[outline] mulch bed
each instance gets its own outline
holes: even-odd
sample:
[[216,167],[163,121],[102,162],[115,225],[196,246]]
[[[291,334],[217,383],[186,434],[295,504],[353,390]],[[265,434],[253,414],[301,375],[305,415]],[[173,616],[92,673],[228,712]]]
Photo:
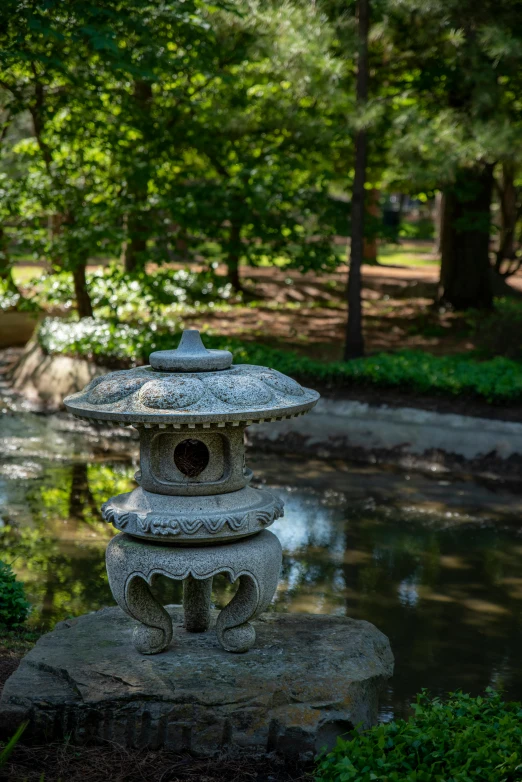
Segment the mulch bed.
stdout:
[[8,764],[0,772],[1,782],[56,782],[312,782],[312,766],[287,765],[279,757],[247,757],[231,759],[197,759],[187,755],[179,755],[165,751],[145,751],[129,750],[116,745],[102,746],[76,747],[70,744],[52,744],[40,747],[17,746]]

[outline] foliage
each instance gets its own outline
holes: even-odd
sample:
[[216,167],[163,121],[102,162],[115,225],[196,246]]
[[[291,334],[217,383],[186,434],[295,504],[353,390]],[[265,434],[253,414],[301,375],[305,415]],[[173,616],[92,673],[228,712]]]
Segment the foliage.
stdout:
[[23,298],[19,292],[13,288],[7,279],[0,279],[0,311],[14,310],[19,306]]
[[21,294],[11,283],[9,279],[4,279],[0,278],[0,312],[5,311],[14,310],[30,312],[35,312],[39,311],[39,307],[35,300],[29,299]]
[[20,739],[25,730],[29,724],[29,721],[23,721],[17,729],[15,733],[10,740],[9,740],[4,748],[0,750],[0,768],[5,765]]
[[145,268],[147,261],[164,262],[192,256],[211,241],[220,247],[230,266],[275,253],[304,268],[336,264],[338,256],[330,250],[335,221],[346,210],[329,197],[329,185],[343,158],[338,151],[351,142],[345,131],[347,97],[338,88],[339,65],[328,55],[329,29],[316,7],[285,4],[279,8],[251,0],[207,4],[204,0],[185,0],[145,5],[137,0],[59,4],[19,4],[9,0],[1,16],[4,44],[0,57],[0,168],[10,172],[11,193],[8,203],[10,239],[38,258],[47,258],[55,268],[73,273],[76,304],[81,318],[93,314],[84,272],[89,256],[122,257],[127,271]]
[[11,629],[18,627],[23,624],[28,617],[31,609],[31,605],[26,598],[23,584],[17,581],[11,566],[4,562],[0,561],[0,627]]
[[[331,244],[333,235],[343,219],[346,231],[346,205],[330,197],[329,190],[337,167],[347,175],[345,157],[350,141],[345,132],[346,113],[351,100],[337,87],[343,66],[328,54],[331,32],[312,5],[282,5],[276,10],[267,4],[253,3],[247,9],[238,4],[244,19],[227,13],[215,20],[214,28],[218,39],[225,51],[234,43],[245,48],[244,59],[234,67],[232,80],[211,79],[198,94],[198,109],[190,117],[190,130],[180,124],[175,131],[185,137],[189,133],[193,153],[181,165],[179,176],[170,176],[165,185],[179,212],[179,222],[187,228],[196,247],[210,237],[219,246],[232,274],[242,258],[252,264],[267,256],[280,256],[301,269],[333,267],[339,262]],[[179,187],[179,177],[184,177],[185,187]]]
[[[332,238],[347,231],[353,142],[358,131],[368,131],[368,190],[397,191],[430,199],[438,188],[454,195],[454,208],[445,200],[453,233],[446,231],[443,256],[460,273],[446,275],[442,288],[453,306],[464,306],[448,281],[454,278],[474,306],[490,303],[488,250],[493,177],[499,190],[502,252],[498,253],[497,268],[516,269],[522,194],[520,112],[522,23],[515,2],[504,0],[492,4],[382,0],[370,2],[370,97],[356,105],[354,75],[357,59],[356,2],[273,3],[262,0],[173,0],[165,4],[128,0],[27,3],[5,0],[0,11],[0,277],[9,281],[9,296],[17,295],[11,274],[13,250],[49,261],[54,269],[73,275],[73,298],[81,318],[93,315],[90,295],[99,300],[95,277],[84,278],[88,259],[120,256],[128,272],[145,269],[147,264],[206,258],[214,252],[226,262],[234,289],[241,289],[239,265],[278,261],[302,269],[327,270],[340,263]],[[472,196],[486,173],[489,187],[478,219]],[[387,234],[377,217],[366,215],[366,236]],[[429,235],[421,221],[402,226],[402,235]],[[99,314],[109,315],[110,304],[95,304]],[[466,231],[479,237],[476,254]],[[126,280],[121,277],[122,297],[130,293]]]
[[430,699],[425,692],[418,695],[414,709],[416,714],[407,721],[401,720],[377,726],[348,740],[339,738],[335,749],[319,761],[315,778],[317,782],[368,782],[372,781],[393,782],[509,782],[522,778],[522,703],[504,703],[498,693],[489,688],[484,697],[475,697],[459,692],[452,694],[446,702],[438,698]]
[[[380,354],[347,362],[333,362],[325,363],[291,352],[228,338],[219,338],[207,333],[204,343],[210,348],[226,348],[234,353],[236,363],[251,363],[268,366],[312,384],[317,383],[336,387],[357,385],[396,388],[421,394],[438,393],[451,396],[464,395],[474,396],[495,404],[522,400],[522,364],[516,361],[500,357],[484,361],[465,355],[437,356],[421,351],[404,350],[394,353]],[[150,352],[160,349],[171,349],[180,335],[172,332],[145,330],[128,325],[85,319],[79,322],[45,319],[39,331],[38,338],[43,349],[49,353],[61,353],[94,358],[100,363],[122,366],[146,363]]]
[[422,218],[414,222],[403,222],[400,227],[399,232],[399,237],[408,239],[425,240],[431,240],[434,236],[434,229],[433,220],[426,218]]
[[477,347],[490,355],[500,355],[515,359],[522,359],[522,303],[517,299],[500,299],[496,301],[494,312],[488,315],[478,312],[471,313],[469,319],[473,328],[473,336]]
[[[151,275],[140,269],[127,273],[120,265],[112,264],[105,268],[98,268],[86,274],[93,310],[102,318],[117,318],[122,321],[144,318],[153,313],[158,313],[163,306],[176,305],[186,310],[187,305],[209,304],[213,306],[228,301],[232,295],[231,285],[223,278],[217,275],[212,267],[196,272],[187,268],[175,270],[160,267]],[[31,300],[36,302],[42,307],[58,307],[65,310],[72,309],[74,302],[74,289],[72,275],[68,271],[41,276],[32,283],[34,294]]]

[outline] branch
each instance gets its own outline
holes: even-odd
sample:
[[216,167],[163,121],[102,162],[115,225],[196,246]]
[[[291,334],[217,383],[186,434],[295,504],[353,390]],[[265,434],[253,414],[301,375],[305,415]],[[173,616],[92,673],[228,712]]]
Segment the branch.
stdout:
[[34,131],[36,139],[44,160],[44,162],[48,175],[51,176],[50,168],[52,160],[50,149],[42,137],[43,129],[43,121],[42,117],[45,100],[44,89],[39,79],[34,62],[30,62],[30,66],[34,77],[34,105],[30,105],[29,108],[33,122]]
[[8,111],[8,115],[2,125],[2,129],[0,133],[0,145],[2,144],[6,136],[10,126],[13,120],[13,116],[12,112]]
[[203,154],[205,154],[211,163],[219,174],[226,179],[230,179],[231,175],[226,168],[220,161],[215,159],[213,155],[207,151]]

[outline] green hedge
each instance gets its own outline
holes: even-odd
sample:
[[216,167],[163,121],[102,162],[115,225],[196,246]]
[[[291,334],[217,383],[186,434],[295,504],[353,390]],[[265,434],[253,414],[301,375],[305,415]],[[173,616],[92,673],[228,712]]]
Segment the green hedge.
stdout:
[[[295,353],[224,337],[217,337],[207,334],[204,339],[209,348],[228,348],[234,353],[236,363],[251,363],[268,366],[312,384],[316,383],[336,387],[366,386],[395,388],[420,394],[435,393],[452,396],[463,395],[477,397],[492,403],[500,404],[522,400],[522,362],[501,357],[483,361],[464,355],[437,356],[421,351],[404,350],[396,353],[384,353],[348,362],[320,362]],[[178,343],[179,334],[155,331],[149,324],[141,328],[107,321],[87,319],[77,322],[46,318],[39,331],[39,341],[45,352],[83,356],[114,366],[127,366],[147,362],[151,350],[171,348]]]
[[522,779],[522,703],[504,703],[498,693],[488,690],[485,697],[474,698],[462,693],[452,694],[446,703],[437,698],[432,700],[424,693],[418,696],[414,716],[407,721],[400,720],[376,727],[347,740],[340,738],[334,750],[319,761],[315,778],[316,782],[431,782],[514,782]]

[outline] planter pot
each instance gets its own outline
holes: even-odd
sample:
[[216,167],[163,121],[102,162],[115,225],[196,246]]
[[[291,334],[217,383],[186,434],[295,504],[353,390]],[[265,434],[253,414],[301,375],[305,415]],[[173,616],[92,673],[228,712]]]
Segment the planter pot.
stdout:
[[29,341],[33,334],[39,318],[38,314],[29,312],[20,312],[14,310],[10,311],[0,311],[0,348],[23,346]]

